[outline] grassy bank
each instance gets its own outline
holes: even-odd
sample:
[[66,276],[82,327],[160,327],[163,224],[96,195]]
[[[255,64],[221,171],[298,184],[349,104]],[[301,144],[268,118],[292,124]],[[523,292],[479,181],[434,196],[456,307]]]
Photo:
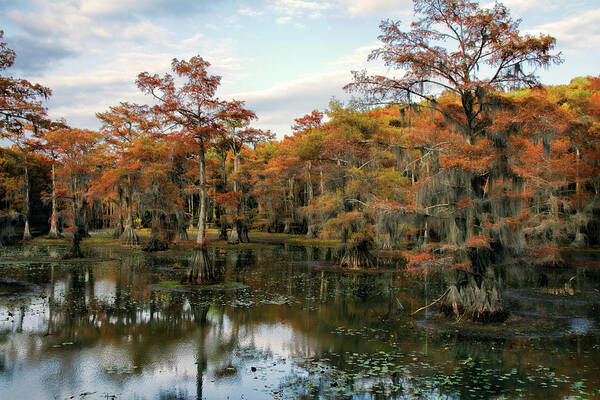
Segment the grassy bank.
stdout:
[[[208,229],[208,235],[210,239],[209,248],[234,248],[238,249],[255,248],[261,245],[268,244],[286,244],[294,246],[303,246],[327,248],[337,248],[341,241],[333,240],[305,239],[304,235],[298,235],[278,233],[271,233],[256,231],[251,231],[249,235],[251,242],[249,243],[230,244],[223,240],[218,240],[218,236],[219,232],[215,229]],[[99,230],[90,233],[91,237],[85,238],[82,242],[82,246],[118,246],[126,248],[131,248],[133,247],[121,244],[119,240],[112,237],[112,230]],[[68,245],[71,238],[65,237],[58,239],[50,239],[43,236],[32,239],[29,243],[36,245],[58,245],[56,244]],[[195,241],[196,229],[190,229],[188,232],[189,240],[169,245],[171,249],[181,249],[192,248],[197,245]],[[151,235],[150,229],[137,229],[136,231],[142,244],[150,239]],[[135,246],[133,248],[138,248],[141,246]]]

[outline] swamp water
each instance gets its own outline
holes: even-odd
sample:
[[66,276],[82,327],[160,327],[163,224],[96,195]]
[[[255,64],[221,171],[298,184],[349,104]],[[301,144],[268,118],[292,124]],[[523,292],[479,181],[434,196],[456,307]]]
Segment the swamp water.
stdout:
[[[570,267],[555,271],[512,267],[504,269],[505,297],[513,325],[474,326],[444,322],[425,312],[412,318],[410,312],[437,298],[446,289],[441,277],[411,278],[398,272],[348,273],[330,268],[330,253],[323,249],[260,244],[247,249],[210,249],[209,254],[224,282],[207,290],[188,291],[178,284],[192,258],[192,251],[151,254],[105,246],[83,249],[91,258],[85,262],[56,262],[49,259],[65,251],[61,246],[2,247],[0,262],[0,399],[318,399],[322,398],[405,399],[600,398],[600,268],[587,266],[598,263],[600,253],[574,255]],[[562,296],[548,293],[547,288],[561,288],[571,277],[576,294]]]

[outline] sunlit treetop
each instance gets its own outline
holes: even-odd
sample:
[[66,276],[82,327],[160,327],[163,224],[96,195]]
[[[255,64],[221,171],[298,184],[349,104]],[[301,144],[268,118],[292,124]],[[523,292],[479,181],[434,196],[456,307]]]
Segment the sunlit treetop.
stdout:
[[[348,85],[346,89],[360,94],[366,104],[377,104],[391,102],[406,103],[426,101],[425,106],[436,109],[460,127],[464,134],[474,139],[485,129],[487,121],[482,116],[491,105],[486,96],[491,91],[522,86],[534,86],[539,84],[534,69],[562,62],[560,55],[553,53],[556,39],[547,35],[534,36],[519,33],[520,20],[514,20],[505,6],[498,2],[489,8],[482,8],[476,0],[414,0],[414,8],[417,19],[410,26],[410,30],[404,30],[400,21],[386,20],[380,24],[382,46],[371,53],[369,60],[382,60],[387,66],[405,72],[399,77],[389,77],[378,75],[368,75],[366,71],[354,72],[354,82]],[[461,98],[462,115],[458,117],[450,113],[438,103],[435,96],[445,90],[457,95]],[[532,67],[533,71],[527,72],[526,67]]]
[[20,79],[5,75],[5,71],[14,65],[15,57],[15,52],[9,48],[3,40],[4,33],[0,30],[0,136],[14,143],[23,140],[23,135],[24,131],[28,125],[33,126],[33,130],[49,125],[51,121],[47,118],[46,109],[43,103],[52,93],[50,89],[39,84],[32,83],[24,79]]

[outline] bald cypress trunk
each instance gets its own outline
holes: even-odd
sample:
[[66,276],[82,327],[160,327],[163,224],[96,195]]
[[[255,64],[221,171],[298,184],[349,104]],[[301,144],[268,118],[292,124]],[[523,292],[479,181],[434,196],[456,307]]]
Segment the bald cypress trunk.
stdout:
[[469,249],[469,256],[472,266],[469,272],[460,271],[448,272],[452,275],[448,291],[441,304],[441,310],[446,316],[458,318],[465,318],[477,322],[502,322],[509,316],[504,307],[502,295],[503,287],[503,280],[492,265],[493,254],[491,250],[483,248],[478,249]]
[[[227,230],[227,226],[226,213],[222,206],[217,206],[218,221],[220,230],[219,235],[219,240],[228,240]],[[226,156],[221,156],[221,175],[222,179],[221,186],[221,193],[225,191],[227,186],[227,179],[226,160]]]
[[205,244],[206,234],[206,205],[207,199],[206,176],[206,164],[204,147],[203,146],[204,144],[201,140],[199,153],[200,183],[200,193],[199,216],[198,225],[197,244]]
[[133,206],[132,191],[130,187],[125,197],[125,200],[127,212],[124,229],[120,237],[121,243],[128,245],[139,245],[139,239],[136,232],[135,233],[133,214]]
[[[73,213],[73,235],[71,241],[70,247],[62,259],[83,258],[83,254],[80,247],[80,242],[86,235],[86,231],[84,219],[84,210],[85,204],[78,194],[74,196],[72,209]],[[73,187],[77,187],[74,183]]]
[[80,243],[82,239],[83,235],[76,229],[72,237],[69,250],[67,252],[62,258],[64,259],[83,258],[83,254],[80,247]]
[[[576,234],[573,242],[572,243],[573,246],[579,248],[585,248],[588,244],[587,236],[582,232],[582,227],[580,223],[577,223]],[[579,177],[580,172],[579,161],[581,157],[579,147],[576,147],[575,161],[576,165],[576,194],[579,195],[581,190],[581,185]]]
[[322,197],[325,193],[325,187],[324,180],[323,171],[322,167],[319,167],[319,180],[320,194]]
[[182,241],[187,241],[188,239],[187,229],[189,224],[189,218],[186,214],[184,210],[178,210],[175,212],[176,224],[177,222],[176,231],[177,229],[176,236],[177,240]]
[[370,237],[365,237],[351,241],[346,240],[347,233],[344,236],[344,242],[338,253],[338,265],[349,269],[372,268],[376,266],[376,261],[371,252],[374,247],[374,243]]
[[24,227],[23,240],[27,241],[32,239],[32,236],[30,232],[29,220],[30,208],[30,192],[29,173],[27,164],[27,160],[25,160],[24,173],[25,186],[24,207],[24,215],[25,223]]
[[117,186],[118,215],[118,221],[114,231],[113,232],[112,237],[115,239],[119,239],[124,231],[124,220],[123,209],[125,208],[123,205],[124,202],[123,193],[121,186]]
[[143,246],[142,250],[148,252],[163,251],[168,249],[167,232],[167,228],[157,212],[153,210],[152,212],[151,231],[151,239]]
[[209,284],[221,282],[223,278],[221,271],[211,262],[207,250],[203,248],[199,249],[195,249],[190,262],[190,266],[186,272],[181,283],[200,284]]
[[58,216],[57,203],[56,182],[55,165],[53,162],[52,167],[52,188],[51,211],[50,224],[51,224],[49,233],[48,238],[54,239],[62,237],[58,229]]
[[[314,213],[309,212],[307,216],[307,230],[306,239],[313,239],[317,237],[318,227],[315,221]],[[307,205],[310,205],[314,198],[314,194],[312,185],[311,172],[311,164],[309,161],[306,167],[306,171]]]
[[289,208],[288,213],[289,211],[289,218],[285,220],[283,233],[291,233],[291,225],[295,219],[295,212],[294,208],[295,208],[294,185],[294,178],[292,177],[288,179],[288,188],[289,192],[288,194],[287,203]]
[[232,148],[234,158],[233,181],[233,190],[236,195],[238,195],[238,205],[237,205],[233,223],[228,239],[228,243],[233,244],[237,244],[241,242],[241,232],[242,228],[240,218],[241,203],[242,201],[239,191],[239,179],[238,175],[239,171],[239,153],[236,147]]
[[238,197],[238,204],[236,210],[236,216],[235,214],[233,225],[228,238],[228,243],[233,244],[237,244],[241,242],[249,242],[247,225],[245,219],[244,210],[245,210],[243,194],[241,190],[241,185],[239,180],[241,156],[241,148],[233,147],[232,149],[234,156],[234,172],[233,189]]

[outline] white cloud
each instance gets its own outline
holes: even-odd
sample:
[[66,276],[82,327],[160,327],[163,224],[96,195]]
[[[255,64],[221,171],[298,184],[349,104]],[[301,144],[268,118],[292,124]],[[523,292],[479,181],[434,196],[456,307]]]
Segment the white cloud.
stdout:
[[[120,20],[133,18],[138,15],[143,16],[188,15],[196,11],[203,7],[212,3],[212,1],[204,0],[179,0],[175,1],[171,0],[63,0],[63,3],[68,5],[77,9],[80,14],[95,17],[107,17]],[[41,0],[33,0],[38,2]]]
[[557,38],[557,49],[567,51],[579,48],[597,48],[600,42],[600,9],[596,9],[587,11],[581,14],[538,26],[527,31],[530,33],[541,33],[549,34]]
[[284,17],[280,17],[276,19],[276,23],[282,25],[282,24],[286,24],[292,21],[292,17],[290,16],[286,16]]
[[[514,16],[515,11],[519,13],[530,11],[539,11],[541,10],[545,13],[564,10],[566,6],[571,6],[579,0],[572,0],[567,3],[563,0],[526,0],[528,1],[520,0],[497,0],[500,2],[512,11]],[[490,8],[496,3],[492,1],[482,6]]]
[[[295,98],[303,98],[307,96],[312,96],[312,93],[322,93],[336,87],[333,91],[339,92],[351,77],[348,71],[335,71],[331,72],[309,75],[305,77],[280,83],[264,90],[246,92],[233,95],[230,97],[247,99],[249,101],[278,101],[289,98],[291,96]],[[327,99],[335,93],[331,93]]]
[[144,103],[152,102],[151,98],[145,95],[136,87],[135,82],[138,74],[143,71],[162,74],[169,71],[172,58],[186,59],[199,54],[211,63],[210,73],[223,76],[222,86],[235,86],[239,77],[238,72],[241,68],[242,60],[234,55],[232,42],[227,39],[216,41],[209,41],[200,33],[181,41],[166,42],[150,51],[128,49],[111,55],[106,61],[90,69],[85,69],[80,72],[56,73],[49,76],[39,76],[29,77],[33,81],[38,82],[53,89],[53,95],[50,99],[49,110],[53,118],[66,118],[67,122],[77,127],[98,128],[95,112],[100,112],[121,101]]
[[329,65],[334,68],[344,71],[359,71],[366,70],[371,75],[382,75],[386,76],[397,75],[399,72],[388,67],[382,62],[378,60],[368,62],[368,57],[372,51],[381,46],[378,44],[372,44],[374,45],[362,46],[357,48],[350,54],[332,62]]
[[[377,14],[401,14],[408,12],[412,12],[412,0],[337,0],[339,6],[345,10],[350,16],[361,16]],[[398,15],[391,15],[392,17],[396,17]]]
[[331,72],[319,73],[280,83],[264,89],[244,92],[235,92],[236,80],[245,78],[241,71],[242,60],[232,55],[231,43],[225,40],[219,45],[205,47],[206,39],[201,33],[180,42],[174,42],[158,51],[150,53],[144,52],[125,52],[117,54],[110,61],[91,70],[69,75],[56,74],[50,77],[41,77],[32,79],[53,88],[54,92],[50,105],[51,115],[56,118],[65,117],[69,123],[79,127],[97,128],[98,124],[94,115],[121,101],[144,103],[152,101],[135,87],[135,80],[139,72],[163,73],[169,70],[171,60],[176,54],[178,58],[186,58],[199,53],[212,64],[210,69],[212,73],[222,75],[224,80],[219,95],[224,98],[244,100],[257,114],[259,119],[255,125],[259,128],[270,129],[280,137],[291,132],[290,127],[293,120],[317,108],[323,110],[333,96],[346,100],[350,96],[343,91],[343,87],[352,80],[350,70],[366,68],[372,73],[386,73],[385,67],[376,62],[366,63],[366,57],[376,45],[358,47],[350,54],[330,64]]
[[169,35],[169,31],[153,21],[154,17],[175,16],[182,18],[188,17],[210,2],[202,0],[185,0],[174,2],[166,0],[71,0],[53,1],[31,0],[32,8],[12,9],[6,13],[6,17],[26,34],[31,36],[68,44],[76,50],[88,50],[91,46],[115,45],[134,40],[138,44],[152,44]]
[[[7,17],[23,31],[22,37],[28,37],[34,40],[44,40],[50,43],[54,43],[56,47],[64,48],[75,53],[88,52],[92,49],[97,50],[108,47],[122,46],[127,44],[146,45],[153,45],[167,37],[169,33],[166,29],[146,19],[133,18],[128,20],[109,18],[99,18],[93,15],[82,12],[88,3],[68,2],[38,2],[39,8],[31,11],[12,10],[7,13]],[[101,10],[94,10],[98,12],[103,10],[107,12],[110,4]]]
[[[321,1],[319,2],[315,1],[295,0],[269,0],[270,4],[270,8],[274,10],[277,14],[282,15],[275,20],[279,24],[286,24],[299,19],[309,18],[313,19],[321,17],[324,11],[329,10],[332,6],[330,3]],[[296,23],[296,27],[303,27],[302,23]]]
[[356,17],[374,15],[378,15],[382,17],[405,18],[409,17],[413,13],[412,0],[338,0],[322,1],[290,0],[269,0],[271,9],[281,16],[276,21],[280,24],[289,23],[295,20],[304,19],[308,18],[313,19],[323,17],[326,12],[329,17],[333,16],[346,15]]
[[262,12],[256,10],[248,7],[242,7],[237,10],[237,13],[241,15],[255,17],[253,16],[258,16],[262,14]]
[[151,5],[154,1],[146,0],[104,0],[100,1],[94,0],[81,0],[72,4],[76,6],[81,14],[93,16],[100,16],[111,15],[123,12],[143,9],[147,6]]
[[340,12],[354,17],[361,16],[376,15],[396,17],[404,16],[413,12],[412,0],[341,0],[319,1],[295,0],[269,0],[271,9],[278,13],[288,17],[284,20],[280,18],[287,23],[292,19],[309,18],[317,18],[322,17],[324,13],[335,14]]
[[370,53],[374,50],[380,46],[376,44],[366,46],[362,46],[354,50],[354,52],[330,63],[330,65],[337,67],[341,69],[353,70],[365,68],[367,67],[367,59]]
[[352,78],[350,71],[355,70],[367,69],[370,74],[379,74],[390,75],[390,70],[379,62],[367,62],[367,55],[379,45],[370,45],[356,48],[353,52],[329,64],[331,71],[309,75],[302,78],[280,83],[266,89],[232,94],[226,97],[246,100],[246,104],[257,113],[259,119],[255,125],[259,128],[270,129],[280,138],[291,133],[290,127],[294,119],[309,113],[316,108],[320,110],[326,109],[332,96],[342,101],[349,100],[351,96],[343,90],[344,86],[351,82]]
[[52,118],[64,118],[75,127],[98,128],[98,124],[94,113],[103,111],[110,106],[122,101],[145,103],[149,100],[135,87],[135,79],[139,71],[129,71],[120,68],[115,64],[114,69],[107,65],[96,70],[83,72],[67,76],[63,75],[58,75],[47,77],[33,78],[36,81],[53,89],[53,94],[49,101],[49,113]]
[[160,41],[169,36],[166,29],[147,20],[145,20],[138,23],[126,26],[120,33],[121,37],[126,40],[155,42]]
[[351,74],[347,71],[335,71],[306,76],[302,78],[281,83],[266,89],[233,94],[226,97],[245,100],[248,107],[256,112],[259,118],[255,126],[264,129],[271,129],[280,138],[291,132],[290,127],[294,119],[309,113],[316,108],[321,110],[325,109],[333,96],[340,99],[348,98],[342,87],[351,81]]
[[318,13],[325,10],[331,8],[331,4],[327,2],[323,2],[299,0],[270,0],[273,4],[273,8],[277,11],[283,13],[293,15],[301,13]]

